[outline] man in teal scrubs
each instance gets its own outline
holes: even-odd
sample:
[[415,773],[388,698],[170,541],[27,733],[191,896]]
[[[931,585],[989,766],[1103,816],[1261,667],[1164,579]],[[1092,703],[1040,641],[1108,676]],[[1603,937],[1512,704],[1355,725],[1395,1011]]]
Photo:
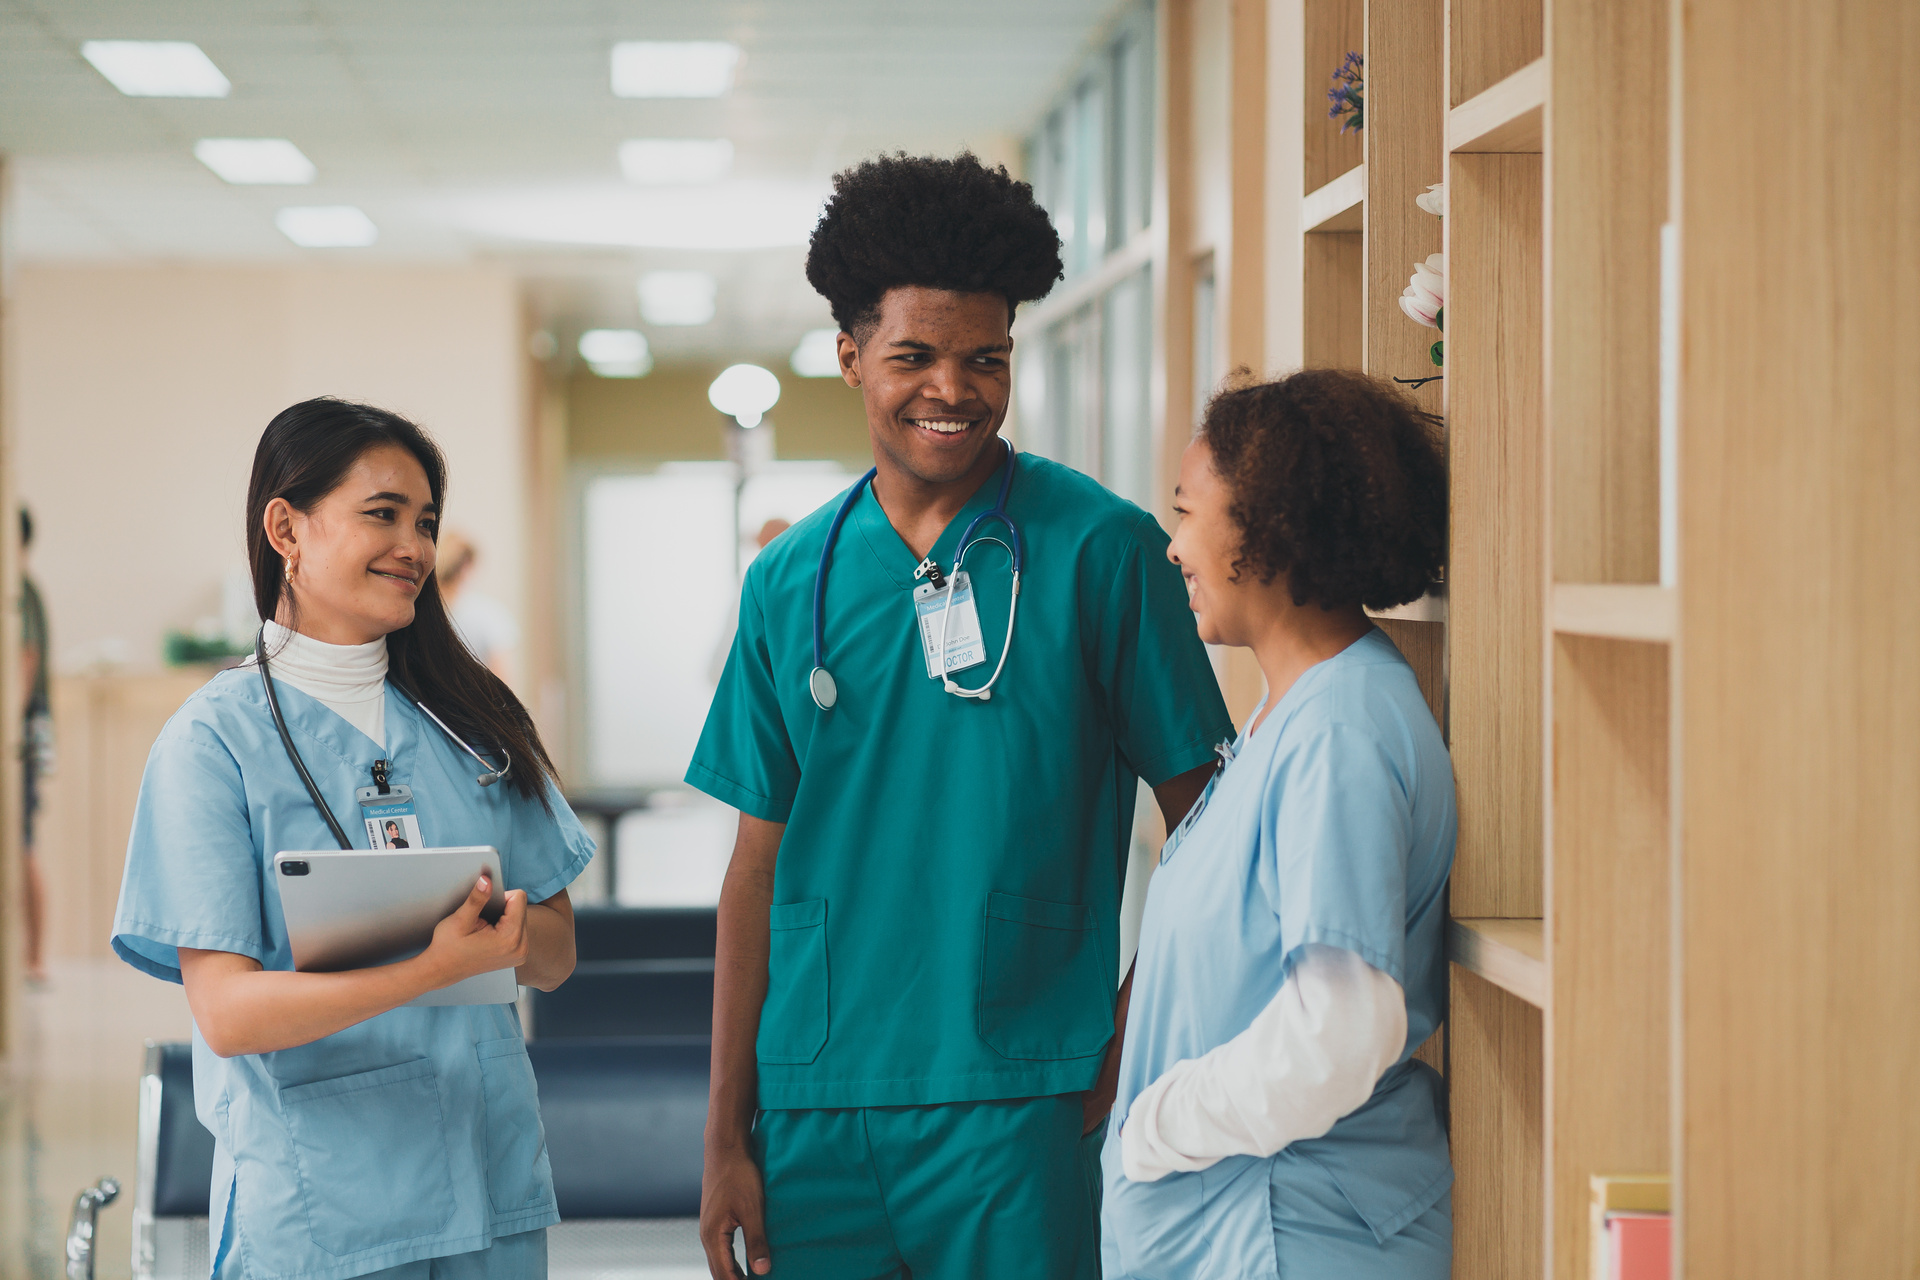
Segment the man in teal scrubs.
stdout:
[[[1111,1108],[1126,988],[1118,986],[1118,912],[1138,778],[1150,784],[1171,827],[1202,789],[1231,726],[1156,519],[1071,469],[1008,449],[998,435],[1008,410],[1013,307],[1046,294],[1060,274],[1059,239],[1028,187],[964,154],[954,159],[887,157],[842,173],[810,246],[807,272],[838,320],[841,372],[862,393],[876,465],[828,546],[840,498],[798,523],[754,560],[743,588],[736,639],[687,781],[741,810],[739,835],[721,896],[702,1232],[714,1280],[739,1276],[731,1241],[741,1231],[751,1272],[805,1280],[1089,1280],[1098,1274],[1097,1205],[1082,1140]],[[1016,629],[1009,641],[1012,537],[989,521],[966,559],[986,660],[950,677],[977,690],[1007,656],[990,698],[959,697],[929,675],[913,597],[918,585],[950,582],[961,534],[1003,492],[1024,549]],[[815,586],[825,550],[828,567],[815,662]],[[834,693],[817,701],[809,679],[817,664],[832,672]]]

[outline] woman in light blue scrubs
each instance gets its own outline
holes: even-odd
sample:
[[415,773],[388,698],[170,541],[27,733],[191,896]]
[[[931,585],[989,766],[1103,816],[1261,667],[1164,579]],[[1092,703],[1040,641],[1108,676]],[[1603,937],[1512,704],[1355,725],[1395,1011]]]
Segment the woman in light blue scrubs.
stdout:
[[1405,660],[1364,611],[1414,601],[1438,575],[1445,551],[1447,484],[1436,424],[1393,389],[1354,372],[1313,370],[1217,396],[1184,458],[1175,502],[1182,521],[1167,554],[1181,567],[1204,641],[1252,648],[1269,687],[1201,799],[1166,844],[1148,890],[1117,1095],[1104,1154],[1103,1256],[1109,1280],[1440,1279],[1451,1271],[1451,1181],[1438,1074],[1411,1056],[1444,1018],[1443,919],[1457,824],[1450,764],[1439,730]]
[[[184,985],[193,1016],[196,1112],[216,1138],[210,1240],[218,1280],[334,1280],[373,1275],[411,1280],[538,1280],[546,1275],[545,1228],[558,1220],[531,1068],[513,1005],[413,1006],[414,999],[478,974],[513,966],[519,983],[552,990],[574,967],[573,917],[565,889],[591,858],[592,845],[554,788],[552,765],[521,702],[454,637],[433,573],[446,470],[439,451],[416,425],[385,411],[325,398],[293,406],[270,422],[255,453],[245,531],[271,677],[292,743],[325,805],[358,846],[383,826],[364,819],[355,791],[383,781],[412,789],[415,847],[495,846],[508,905],[496,924],[479,917],[491,888],[484,875],[420,956],[381,967],[337,973],[295,973],[273,869],[275,853],[334,849],[337,841],[277,732],[257,665],[218,674],[172,717],[151,752],[138,801],[112,942],[117,954],[141,970]],[[499,785],[481,785],[482,767],[460,742],[508,770]]]

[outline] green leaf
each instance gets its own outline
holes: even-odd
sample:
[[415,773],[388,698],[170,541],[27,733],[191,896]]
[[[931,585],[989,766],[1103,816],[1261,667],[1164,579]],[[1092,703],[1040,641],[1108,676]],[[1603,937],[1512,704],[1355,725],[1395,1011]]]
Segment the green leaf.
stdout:
[[1432,363],[1436,366],[1444,367],[1444,339],[1432,344],[1429,352]]
[[1436,312],[1435,320],[1436,322],[1436,328],[1443,332],[1445,328],[1444,321],[1444,306]]

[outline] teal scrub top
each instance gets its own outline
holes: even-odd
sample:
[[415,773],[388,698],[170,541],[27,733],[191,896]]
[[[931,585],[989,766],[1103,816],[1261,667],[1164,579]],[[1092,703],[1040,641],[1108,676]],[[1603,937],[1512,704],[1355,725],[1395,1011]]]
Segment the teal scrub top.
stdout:
[[[1411,1057],[1444,1018],[1447,984],[1442,944],[1457,821],[1450,757],[1409,665],[1377,628],[1339,654],[1304,672],[1250,738],[1242,733],[1232,759],[1166,845],[1147,894],[1116,1102],[1104,1151],[1103,1250],[1107,1280],[1219,1277],[1254,1280],[1295,1273],[1276,1253],[1274,1216],[1300,1221],[1303,1230],[1333,1238],[1358,1224],[1323,1218],[1319,1205],[1348,1203],[1375,1239],[1357,1246],[1367,1255],[1441,1200],[1453,1182],[1435,1072]],[[1244,1031],[1275,996],[1309,943],[1349,949],[1403,986],[1407,1009],[1407,1041],[1369,1100],[1321,1137],[1294,1142],[1272,1157],[1229,1157],[1205,1169],[1135,1184],[1121,1171],[1119,1130],[1138,1094],[1180,1060],[1198,1058]]]
[[[836,498],[768,545],[745,575],[737,635],[686,781],[754,817],[786,824],[775,875],[768,988],[757,1039],[759,1102],[763,1109],[908,1105],[1062,1094],[1091,1086],[1113,1030],[1119,902],[1139,779],[1154,785],[1208,762],[1232,728],[1159,523],[1087,477],[1051,461],[1020,454],[1006,507],[1026,541],[1017,628],[1004,672],[987,702],[950,696],[927,673],[911,600],[916,562],[867,485],[854,504],[834,550],[825,601],[825,664],[838,681],[838,705],[822,712],[809,696],[813,588]],[[1010,556],[991,543],[968,552],[989,663],[957,676],[962,685],[981,685],[1002,652],[1010,597]],[[930,554],[949,571],[960,533],[998,497],[997,471],[946,528]]]
[[[195,1111],[216,1139],[210,1227],[212,1256],[260,1280],[343,1280],[410,1262],[486,1249],[493,1240],[558,1222],[531,1066],[513,1005],[398,1008],[304,1046],[221,1059],[194,1035]],[[138,797],[112,940],[115,952],[144,973],[180,982],[177,947],[226,951],[254,958],[271,971],[294,966],[271,864],[275,853],[337,847],[277,738],[256,669],[218,674],[172,717],[152,749]],[[290,733],[323,795],[349,832],[362,828],[354,790],[369,784],[373,760],[392,761],[391,781],[412,787],[422,835],[433,846],[492,845],[499,851],[504,885],[540,902],[565,889],[590,860],[594,846],[559,795],[549,790],[553,814],[504,785],[480,789],[474,763],[404,697],[388,692],[383,747],[303,691],[275,682]]]

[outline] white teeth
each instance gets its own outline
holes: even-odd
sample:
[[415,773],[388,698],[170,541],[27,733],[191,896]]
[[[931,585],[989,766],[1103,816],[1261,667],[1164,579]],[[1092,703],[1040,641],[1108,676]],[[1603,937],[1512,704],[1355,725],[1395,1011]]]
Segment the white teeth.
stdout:
[[973,423],[962,421],[936,420],[910,420],[916,425],[941,434],[959,434],[968,429]]

